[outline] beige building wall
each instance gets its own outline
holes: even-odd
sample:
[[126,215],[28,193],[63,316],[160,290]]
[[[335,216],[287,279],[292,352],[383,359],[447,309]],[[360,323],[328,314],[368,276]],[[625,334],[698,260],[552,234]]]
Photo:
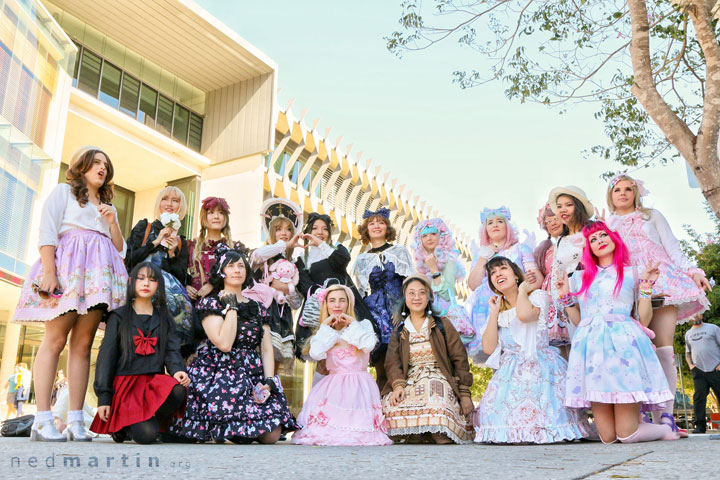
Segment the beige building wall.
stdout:
[[274,147],[273,142],[274,123],[273,110],[275,91],[275,73],[269,73],[227,86],[207,93],[206,112],[203,134],[203,154],[216,163],[239,158],[258,152],[270,151]]
[[[230,219],[231,232],[234,240],[242,241],[246,246],[253,248],[261,245],[261,231],[260,212],[263,199],[263,187],[264,175],[263,156],[256,154],[245,158],[210,167],[203,170],[202,179],[200,186],[200,200],[209,196],[218,196],[226,199],[231,210]],[[199,218],[195,225],[199,225]]]

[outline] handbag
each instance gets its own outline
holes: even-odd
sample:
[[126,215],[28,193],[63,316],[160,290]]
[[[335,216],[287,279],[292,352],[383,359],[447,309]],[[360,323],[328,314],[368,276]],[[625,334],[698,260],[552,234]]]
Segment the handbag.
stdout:
[[0,430],[0,434],[5,437],[29,437],[32,426],[34,422],[35,415],[25,415],[23,416],[3,421]]
[[28,400],[29,394],[29,388],[25,388],[24,386],[20,385],[19,385],[16,392],[16,401],[21,401],[23,402]]

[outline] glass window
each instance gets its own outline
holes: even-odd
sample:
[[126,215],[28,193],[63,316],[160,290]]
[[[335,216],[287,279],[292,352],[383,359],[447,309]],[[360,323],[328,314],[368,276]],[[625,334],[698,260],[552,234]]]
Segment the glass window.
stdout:
[[96,97],[98,93],[98,88],[100,77],[101,61],[102,63],[101,57],[86,49],[84,49],[80,64],[81,62],[80,69],[78,76],[78,88]]
[[288,152],[283,152],[278,158],[275,163],[274,167],[275,171],[278,175],[283,176],[284,174],[286,164],[289,157],[290,156],[286,153]]
[[133,213],[134,207],[135,193],[129,190],[116,185],[114,187],[114,196],[112,203],[117,209],[118,222],[122,233],[125,238],[128,238],[131,232],[132,228]]
[[298,159],[294,165],[293,168],[292,172],[290,176],[290,180],[297,185],[298,181],[299,173],[304,166],[305,162],[301,160]]
[[75,45],[78,49],[77,57],[75,62],[73,74],[73,86],[77,87],[78,79],[79,68],[80,64],[80,60],[82,53],[82,46],[79,44],[75,43]]
[[102,102],[107,104],[117,109],[119,105],[121,78],[122,74],[121,70],[108,62],[104,61],[102,69],[102,77],[99,98]]
[[200,153],[201,148],[203,125],[203,118],[195,114],[191,114],[190,121],[188,147]]
[[303,188],[307,191],[309,191],[313,180],[317,172],[313,169],[311,169],[308,173],[303,181]]
[[162,133],[169,136],[171,135],[172,127],[173,106],[173,101],[163,95],[159,95],[156,129]]
[[143,84],[141,89],[140,106],[138,114],[138,120],[153,128],[155,127],[156,110],[158,95],[156,91],[146,85]]
[[120,102],[119,109],[125,113],[133,117],[137,116],[140,82],[136,79],[125,73],[123,77]]
[[173,124],[173,137],[180,142],[187,145],[189,119],[190,112],[185,108],[176,104],[175,106]]

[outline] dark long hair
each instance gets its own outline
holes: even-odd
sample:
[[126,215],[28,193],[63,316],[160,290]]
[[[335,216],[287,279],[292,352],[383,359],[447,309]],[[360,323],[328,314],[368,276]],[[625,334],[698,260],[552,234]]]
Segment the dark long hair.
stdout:
[[134,311],[133,306],[133,301],[137,296],[135,285],[139,273],[144,270],[149,270],[149,277],[157,281],[157,291],[152,299],[153,309],[160,317],[160,324],[157,339],[156,352],[160,358],[164,357],[167,340],[168,332],[175,328],[175,324],[167,308],[167,302],[164,281],[161,270],[154,264],[150,262],[142,262],[134,267],[130,273],[127,289],[126,304],[119,327],[120,348],[122,353],[120,365],[123,367],[129,364],[134,347],[133,336],[137,335],[137,331],[133,324]]
[[[557,197],[566,196],[572,199],[574,207],[573,218],[573,223],[578,225],[582,229],[590,221],[590,217],[586,211],[584,204],[580,200],[574,196],[569,194],[563,193]],[[561,238],[570,234],[569,226],[563,224],[563,230],[560,236]]]

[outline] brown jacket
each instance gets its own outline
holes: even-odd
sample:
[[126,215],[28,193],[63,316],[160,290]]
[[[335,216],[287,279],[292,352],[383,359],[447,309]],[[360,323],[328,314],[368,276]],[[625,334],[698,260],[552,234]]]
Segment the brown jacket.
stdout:
[[[430,331],[430,344],[439,367],[453,389],[457,398],[471,397],[470,388],[473,382],[473,377],[470,371],[468,356],[457,332],[449,320],[443,317],[444,336],[436,326],[435,318],[430,317],[428,321],[428,327]],[[382,395],[389,393],[397,386],[405,387],[409,366],[409,337],[408,330],[402,325],[395,328],[389,342],[385,359],[385,367],[388,380],[382,391]],[[403,328],[402,332],[398,336],[398,328]]]

